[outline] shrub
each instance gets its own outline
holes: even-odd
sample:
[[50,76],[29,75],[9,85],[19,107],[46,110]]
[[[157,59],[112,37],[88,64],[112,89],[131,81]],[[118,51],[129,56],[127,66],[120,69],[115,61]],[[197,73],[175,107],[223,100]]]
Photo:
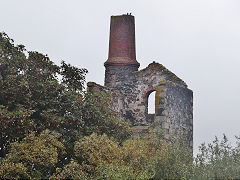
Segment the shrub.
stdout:
[[91,174],[98,179],[104,178],[117,179],[121,177],[123,179],[132,179],[132,177],[138,177],[138,179],[146,179],[146,177],[150,178],[154,176],[153,160],[152,158],[155,152],[155,148],[149,146],[149,142],[147,140],[136,138],[127,140],[120,145],[119,144],[116,139],[111,138],[104,134],[100,135],[93,133],[91,136],[85,137],[80,141],[75,143],[75,154],[79,161],[80,162],[84,162],[86,169],[87,173]]
[[64,147],[62,143],[57,140],[58,134],[48,131],[50,130],[46,130],[36,137],[34,133],[32,133],[27,136],[20,143],[16,142],[10,144],[10,152],[2,161],[0,165],[0,178],[25,178],[29,177],[36,178],[47,178],[55,171],[56,165],[58,162],[58,157],[64,153]]
[[83,171],[83,167],[80,165],[75,161],[71,161],[70,163],[66,165],[63,169],[59,168],[56,169],[56,173],[55,173],[49,178],[52,179],[74,179],[87,180],[89,177],[87,173]]
[[222,140],[220,142],[216,136],[215,141],[214,139],[213,143],[209,143],[208,145],[203,144],[199,147],[199,151],[200,151],[197,155],[194,162],[195,166],[194,172],[193,175],[194,178],[211,179],[240,179],[240,142],[238,137],[236,137],[237,143],[236,141],[236,146],[234,147],[229,143],[227,137],[224,135]]

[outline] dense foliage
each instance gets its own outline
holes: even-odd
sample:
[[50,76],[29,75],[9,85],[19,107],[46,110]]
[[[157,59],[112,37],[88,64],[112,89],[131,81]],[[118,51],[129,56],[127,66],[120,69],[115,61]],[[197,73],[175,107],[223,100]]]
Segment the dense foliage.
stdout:
[[212,143],[207,146],[203,144],[200,149],[200,152],[194,160],[191,153],[179,142],[169,143],[155,138],[155,136],[150,135],[143,138],[130,138],[121,143],[116,139],[105,134],[101,135],[94,133],[79,139],[74,145],[74,152],[71,161],[62,166],[58,163],[65,154],[66,147],[60,142],[61,136],[58,132],[46,130],[37,136],[32,132],[20,142],[11,143],[10,151],[6,157],[0,160],[0,174],[1,178],[34,178],[67,179],[239,179],[240,170],[239,151],[240,153],[239,138],[237,142],[239,146],[231,147],[225,137],[220,143],[217,139]]
[[237,145],[233,147],[228,142],[226,136],[221,142],[217,138],[209,145],[202,144],[198,155],[194,158],[191,152],[180,139],[170,143],[163,140],[159,132],[150,133],[143,138],[131,138],[131,128],[127,122],[123,122],[108,108],[111,100],[107,93],[101,92],[88,93],[84,91],[85,76],[88,70],[77,68],[63,61],[60,66],[56,65],[45,55],[35,52],[27,52],[22,45],[15,46],[10,38],[4,33],[0,33],[0,179],[29,179],[34,178],[41,179],[240,179],[240,140],[237,136]]
[[65,63],[64,60],[59,67],[51,61],[48,56],[35,52],[27,52],[23,45],[15,46],[10,38],[4,33],[0,33],[0,157],[4,157],[7,154],[10,142],[20,142],[29,132],[34,132],[38,134],[47,129],[56,131],[61,134],[61,141],[67,148],[67,154],[62,161],[70,161],[73,151],[73,144],[78,138],[96,132],[100,134],[105,133],[119,138],[119,140],[126,138],[130,133],[127,123],[121,122],[116,116],[108,107],[109,103],[109,99],[107,94],[102,92],[89,94],[84,91],[85,76],[88,70],[84,69],[80,69]]
[[58,162],[58,158],[65,153],[65,148],[61,142],[57,138],[59,135],[56,133],[44,130],[37,138],[34,133],[30,133],[28,136],[23,139],[21,143],[15,142],[11,144],[11,149],[8,155],[4,158],[0,167],[0,173],[3,178],[8,178],[8,179],[20,177],[18,178],[36,178],[47,177],[51,175],[55,171],[55,167]]

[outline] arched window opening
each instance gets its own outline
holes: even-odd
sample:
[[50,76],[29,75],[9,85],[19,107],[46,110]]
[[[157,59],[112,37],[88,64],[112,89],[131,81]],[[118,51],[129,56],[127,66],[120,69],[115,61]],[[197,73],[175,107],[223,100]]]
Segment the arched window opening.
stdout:
[[150,93],[147,100],[147,120],[148,122],[152,122],[154,121],[155,111],[155,97],[156,91],[154,91]]
[[155,114],[155,97],[156,91],[153,91],[153,92],[149,94],[148,101],[148,114]]

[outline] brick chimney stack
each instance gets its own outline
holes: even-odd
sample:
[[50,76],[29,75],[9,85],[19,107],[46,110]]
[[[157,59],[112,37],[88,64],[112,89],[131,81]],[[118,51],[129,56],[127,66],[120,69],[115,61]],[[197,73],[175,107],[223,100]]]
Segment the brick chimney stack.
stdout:
[[105,63],[104,65],[106,66],[111,65],[129,65],[138,66],[139,68],[139,64],[136,60],[135,39],[135,27],[134,16],[130,15],[126,14],[128,15],[115,16],[111,16],[110,34],[109,45],[109,54],[108,59]]
[[112,16],[111,17],[110,30],[109,49],[108,60],[103,64],[106,68],[105,75],[105,86],[114,87],[121,86],[122,82],[126,82],[127,75],[131,75],[131,73],[138,70],[139,64],[136,59],[135,38],[135,22],[134,17],[130,14],[126,14],[128,15]]

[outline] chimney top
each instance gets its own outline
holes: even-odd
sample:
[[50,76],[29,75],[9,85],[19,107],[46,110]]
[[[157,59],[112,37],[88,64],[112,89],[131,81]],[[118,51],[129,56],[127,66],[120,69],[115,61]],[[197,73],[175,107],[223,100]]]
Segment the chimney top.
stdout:
[[110,31],[109,48],[109,52],[108,59],[104,64],[105,66],[126,65],[135,66],[139,67],[140,64],[136,61],[135,39],[135,24],[134,15],[133,17],[130,12],[126,14],[115,16],[111,16]]

